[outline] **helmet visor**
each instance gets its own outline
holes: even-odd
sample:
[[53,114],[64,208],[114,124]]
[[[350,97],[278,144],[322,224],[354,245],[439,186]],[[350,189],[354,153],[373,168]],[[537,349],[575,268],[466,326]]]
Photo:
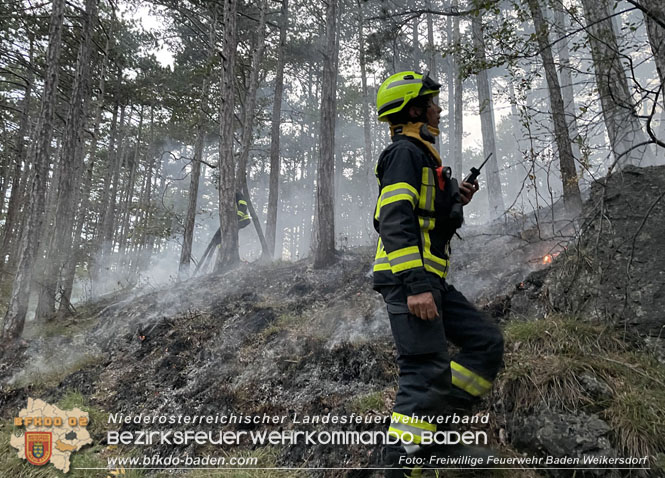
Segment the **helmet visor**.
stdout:
[[442,85],[438,83],[429,76],[429,71],[425,73],[422,79],[422,86],[419,94],[421,95],[440,91],[441,86]]

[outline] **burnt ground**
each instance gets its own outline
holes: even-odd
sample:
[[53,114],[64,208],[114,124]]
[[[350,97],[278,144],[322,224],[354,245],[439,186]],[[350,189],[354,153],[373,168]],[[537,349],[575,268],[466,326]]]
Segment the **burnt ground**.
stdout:
[[[81,393],[92,406],[110,413],[162,415],[237,415],[346,414],[363,411],[363,397],[385,394],[386,407],[393,392],[396,374],[389,326],[379,297],[371,288],[371,280],[366,275],[372,259],[367,250],[344,254],[333,269],[315,272],[307,261],[261,266],[244,265],[229,274],[198,278],[170,289],[125,298],[105,307],[96,307],[94,324],[90,329],[66,338],[56,337],[24,344],[6,356],[2,372],[5,383],[0,392],[0,408],[6,417],[23,407],[28,396],[38,396],[52,403],[73,391]],[[300,466],[306,458],[310,466],[366,465],[380,462],[373,448],[331,447],[291,447],[281,450],[278,461],[281,466]],[[23,383],[30,375],[52,373],[59,367],[47,366],[82,343],[94,359],[56,384]],[[207,451],[200,446],[180,447],[166,446],[149,448],[151,453],[179,453],[200,454]],[[132,424],[113,428],[122,431],[142,428]],[[213,426],[200,426],[196,430],[218,430]],[[77,329],[74,320],[67,327]],[[286,428],[295,426],[287,419]],[[298,426],[299,431],[312,427]],[[103,435],[92,438],[104,441]]]
[[[0,370],[0,412],[4,420],[24,406],[28,395],[53,403],[72,391],[80,393],[90,405],[104,412],[159,415],[254,414],[389,414],[396,385],[395,353],[383,305],[368,277],[373,251],[361,249],[342,253],[336,265],[326,270],[313,270],[309,261],[263,265],[245,264],[226,274],[205,276],[164,288],[120,293],[78,308],[78,315],[63,322],[60,333],[31,339],[4,350]],[[613,175],[605,185],[595,187],[580,220],[546,221],[548,211],[539,216],[505,219],[487,227],[464,227],[461,241],[455,242],[452,281],[499,322],[546,320],[552,314],[570,314],[582,320],[600,320],[614,327],[629,329],[637,347],[652,343],[656,353],[662,341],[665,273],[663,244],[665,168],[646,168]],[[608,431],[595,414],[569,416],[557,408],[517,410],[510,397],[496,397],[480,406],[493,414],[492,438],[510,453],[518,451],[553,454],[578,453],[577,442],[586,440],[587,451],[619,453],[612,443],[601,451],[587,442],[608,440]],[[377,447],[292,446],[279,448],[275,460],[278,466],[367,467],[381,463]],[[149,447],[149,452],[200,454],[212,450],[194,446],[179,449],[172,447]],[[541,444],[544,425],[554,435]],[[370,471],[355,470],[349,476],[371,476]],[[117,430],[135,430],[136,425],[116,425]],[[106,436],[100,432],[92,439],[103,444]],[[282,428],[309,429],[286,422]],[[383,429],[383,425],[366,425],[362,429]],[[336,470],[315,476],[340,476]],[[591,428],[597,435],[582,435]],[[632,201],[638,192],[642,200]]]

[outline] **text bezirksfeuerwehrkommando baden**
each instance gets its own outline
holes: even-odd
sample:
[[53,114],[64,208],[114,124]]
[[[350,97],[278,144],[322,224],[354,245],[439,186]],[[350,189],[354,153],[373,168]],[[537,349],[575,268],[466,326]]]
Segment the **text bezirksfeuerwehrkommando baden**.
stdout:
[[424,431],[417,437],[404,432],[399,437],[387,431],[327,430],[308,431],[300,430],[283,430],[279,431],[253,430],[200,431],[192,430],[139,430],[135,431],[107,431],[107,445],[188,445],[193,444],[226,446],[247,443],[254,445],[379,445],[400,443],[411,444],[417,440],[421,444],[487,444],[488,440],[487,433],[480,431],[467,431],[463,432],[449,431]]

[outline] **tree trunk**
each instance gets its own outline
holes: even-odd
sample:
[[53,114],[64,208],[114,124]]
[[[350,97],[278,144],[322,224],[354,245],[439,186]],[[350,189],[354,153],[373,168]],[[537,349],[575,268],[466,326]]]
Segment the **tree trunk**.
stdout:
[[632,98],[623,64],[620,55],[613,23],[610,17],[613,10],[608,0],[582,0],[583,4],[589,40],[603,115],[614,157],[619,169],[629,165],[647,165],[652,163],[653,157],[649,145],[644,144],[647,140],[639,120],[635,115],[635,105]]
[[661,111],[660,120],[660,130],[654,134],[661,140],[665,140],[665,39],[665,23],[665,13],[660,2],[653,0],[642,0],[641,4],[644,6],[647,11],[643,13],[646,25],[648,37],[661,85],[660,88]]
[[[437,55],[436,48],[434,42],[434,27],[432,13],[428,12],[426,16],[427,32],[427,52],[428,50],[427,60],[428,70],[431,77],[436,79],[438,75],[437,68],[437,61],[436,63]],[[435,146],[441,156],[442,148],[442,138],[440,137]],[[431,0],[426,0],[425,5],[426,9],[430,10],[432,9]],[[441,100],[437,99],[437,105]]]
[[134,246],[135,252],[132,267],[132,276],[137,277],[140,272],[147,269],[150,262],[152,251],[152,247],[147,246],[152,244],[150,225],[152,214],[152,185],[156,159],[157,154],[155,142],[154,123],[154,105],[151,105],[150,116],[150,144],[146,156],[147,160],[146,171],[139,202],[138,212],[136,221],[139,227],[139,237]]
[[[486,178],[488,190],[490,220],[498,218],[505,210],[498,167],[495,143],[495,126],[490,81],[487,69],[482,69],[477,76],[479,104],[484,156],[492,155],[486,166]],[[472,28],[473,42],[477,57],[481,63],[486,63],[485,46],[481,16],[475,16],[472,20]]]
[[[2,249],[2,257],[0,257],[0,269],[12,270],[16,259],[17,239],[18,228],[16,223],[21,205],[20,199],[24,196],[24,191],[29,172],[28,168],[22,166],[25,161],[27,151],[25,137],[29,134],[30,116],[30,109],[34,77],[33,69],[28,69],[26,87],[24,95],[19,128],[17,135],[16,146],[14,157],[14,168],[11,182],[12,186],[3,232]],[[32,64],[34,52],[32,34],[30,38],[29,63]],[[10,267],[4,269],[6,253],[9,257],[7,263]],[[0,196],[4,200],[4,190]]]
[[360,66],[362,95],[361,108],[361,114],[363,118],[364,147],[363,150],[363,164],[361,169],[363,194],[361,194],[362,200],[360,206],[364,211],[369,207],[375,195],[374,190],[376,186],[376,182],[374,174],[374,161],[372,155],[372,135],[370,122],[373,118],[370,112],[370,100],[368,92],[367,77],[367,63],[365,51],[364,27],[365,23],[363,9],[363,2],[357,1],[358,13],[359,62]]
[[510,156],[513,163],[510,168],[509,180],[509,184],[519,185],[523,182],[527,173],[525,165],[519,146],[519,141],[526,136],[521,122],[520,113],[517,106],[518,100],[516,96],[513,82],[511,78],[508,81],[509,95],[511,107],[511,115],[510,119],[511,129],[511,135],[514,141],[514,148],[510,151]]
[[412,41],[413,39],[412,48],[412,57],[411,59],[414,69],[420,70],[420,56],[419,31],[418,32],[419,24],[419,19],[416,15],[412,22]]
[[28,157],[33,166],[33,172],[30,184],[29,207],[26,208],[26,222],[21,239],[18,267],[6,313],[4,318],[2,335],[4,340],[17,339],[22,333],[27,313],[33,267],[40,240],[44,212],[49,150],[52,138],[59,73],[59,61],[62,43],[61,39],[65,6],[65,0],[53,0],[49,31],[49,41],[46,59],[46,72],[38,122],[33,134],[33,140]]
[[24,196],[25,183],[29,174],[29,170],[22,171],[23,160],[19,160],[17,156],[15,159],[13,172],[11,181],[12,187],[3,232],[3,237],[1,250],[3,255],[0,258],[0,269],[8,272],[13,270],[16,258],[16,252],[18,227],[17,220],[21,207],[21,203],[20,199]]
[[[661,88],[665,89],[665,28],[661,25],[665,24],[665,13],[663,13],[663,6],[660,0],[640,0],[640,4],[644,6],[647,11],[643,13],[646,25],[650,45],[653,53],[656,66],[662,87]],[[661,90],[661,98],[665,107],[665,91]]]
[[41,319],[52,317],[61,274],[68,259],[72,254],[72,232],[78,199],[83,166],[84,136],[84,129],[90,97],[90,86],[92,41],[97,15],[98,0],[86,0],[86,11],[83,17],[82,37],[77,59],[77,64],[70,104],[60,155],[60,167],[54,230],[46,259],[46,270],[42,280],[38,307],[36,314]]
[[[434,40],[434,28],[432,14],[427,12],[426,21],[427,25],[428,45],[428,67],[431,77],[436,78],[437,74],[437,54],[435,45]],[[426,9],[430,10],[432,9],[431,0],[426,0],[425,5]],[[449,16],[446,18],[450,18]]]
[[[189,274],[197,205],[200,178],[206,132],[205,126],[206,122],[204,107],[209,99],[209,78],[207,73],[203,80],[200,100],[198,112],[197,129],[197,136],[194,153],[194,158],[191,165],[191,171],[190,186],[188,194],[188,205],[184,228],[183,242],[180,257],[178,276],[179,281],[186,278]],[[207,57],[207,65],[210,67],[215,60],[215,52],[214,47],[216,34],[217,12],[216,8],[212,8],[208,36],[209,47]]]
[[[76,225],[73,240],[72,254],[68,257],[66,262],[62,290],[62,300],[60,306],[59,312],[63,312],[63,306],[68,307],[71,302],[71,298],[77,263],[79,262],[80,256],[80,245],[82,241],[82,232],[84,224],[88,221],[88,215],[90,208],[90,195],[92,186],[93,174],[97,157],[97,147],[100,134],[100,126],[102,118],[105,89],[105,80],[110,44],[109,38],[107,36],[100,73],[98,88],[97,101],[95,102],[93,136],[89,149],[89,156],[88,163],[77,214]],[[88,264],[88,269],[91,269],[90,264]]]
[[220,220],[221,242],[214,271],[219,272],[234,266],[239,262],[238,241],[238,227],[235,198],[236,188],[234,158],[233,154],[234,108],[235,59],[237,46],[236,31],[236,18],[237,0],[224,0],[224,17],[223,22],[225,26],[223,38],[222,67],[220,82],[220,132],[219,155],[219,214]]
[[557,45],[557,52],[559,59],[559,72],[561,80],[561,91],[563,99],[566,117],[570,138],[572,145],[573,156],[578,160],[581,158],[580,147],[581,137],[580,137],[576,119],[577,109],[575,104],[573,82],[570,63],[570,55],[566,36],[567,30],[566,25],[566,21],[562,4],[554,2],[553,6],[554,10],[555,20],[554,24],[558,38]]
[[[266,7],[265,2],[261,2],[261,9],[259,23],[256,40],[257,44],[252,56],[252,62],[248,88],[245,103],[245,107],[243,125],[243,132],[241,142],[241,149],[236,172],[236,180],[237,186],[247,193],[245,197],[249,205],[251,201],[247,184],[247,167],[249,152],[252,142],[253,126],[256,104],[256,98],[259,81],[260,63],[262,59],[265,46],[265,37]],[[262,251],[261,260],[268,260],[271,256],[261,227],[261,223],[253,207],[250,210],[254,225],[261,244]]]
[[120,256],[119,259],[121,268],[125,269],[128,264],[128,253],[130,249],[129,239],[130,219],[133,202],[135,185],[136,185],[136,176],[140,155],[141,143],[143,139],[144,111],[144,105],[141,105],[137,135],[131,159],[127,158],[129,171],[129,176],[125,186],[124,197],[122,208],[122,220],[118,244]]
[[[14,155],[3,155],[0,159],[0,216],[2,216],[4,210],[6,197],[6,191],[8,187],[10,172],[12,164],[12,160]],[[6,130],[3,124],[3,130],[0,134],[6,135]],[[4,231],[6,224],[4,224],[0,230]],[[0,268],[3,262],[0,258]]]
[[280,16],[280,32],[278,50],[278,56],[276,69],[275,88],[271,120],[270,170],[269,185],[268,212],[266,228],[266,239],[269,255],[274,257],[275,247],[279,188],[280,168],[280,142],[281,108],[283,94],[286,39],[288,28],[288,0],[282,0],[282,4]]
[[[455,54],[450,57],[451,65],[451,74],[453,78],[454,94],[454,132],[452,140],[452,147],[451,149],[453,174],[459,177],[463,177],[463,112],[463,85],[459,70],[459,55]],[[459,48],[461,44],[460,22],[458,15],[453,18],[453,31],[452,36],[455,47]],[[452,8],[457,9],[457,0],[452,0]]]
[[326,48],[323,58],[323,73],[321,97],[320,153],[317,178],[317,191],[316,200],[318,225],[318,231],[314,257],[314,268],[323,268],[333,263],[335,259],[334,188],[334,154],[336,107],[336,88],[338,53],[336,38],[337,32],[337,0],[328,0],[326,11]]
[[549,36],[547,27],[537,0],[528,0],[529,6],[535,27],[537,39],[543,63],[549,93],[551,113],[554,125],[554,131],[563,186],[563,197],[566,210],[572,214],[580,212],[582,204],[572,147],[566,118],[565,109],[555,65],[549,41]]
[[[115,175],[117,159],[116,139],[118,132],[118,112],[120,108],[117,98],[113,110],[110,129],[110,135],[109,144],[107,150],[107,160],[106,169],[103,181],[100,215],[101,215],[96,231],[96,235],[93,242],[92,251],[96,251],[97,255],[93,262],[91,270],[92,284],[93,290],[101,272],[105,260],[110,250],[105,244],[106,231],[109,226],[114,211],[115,200],[111,206],[111,199],[117,186],[113,182]],[[124,107],[120,115],[121,124],[124,120]]]

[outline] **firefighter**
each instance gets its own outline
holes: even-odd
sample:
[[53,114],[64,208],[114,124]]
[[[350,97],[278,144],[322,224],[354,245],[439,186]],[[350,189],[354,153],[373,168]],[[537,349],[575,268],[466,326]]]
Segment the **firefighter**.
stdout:
[[[441,86],[428,76],[414,71],[406,71],[390,76],[380,87],[377,94],[378,120],[389,123],[392,141],[380,155],[375,171],[379,185],[379,194],[374,213],[374,226],[379,236],[373,269],[374,287],[385,300],[398,355],[399,384],[388,434],[400,440],[400,444],[386,446],[386,459],[393,468],[386,476],[416,476],[421,469],[403,465],[408,457],[483,455],[486,450],[480,447],[420,445],[422,431],[437,431],[435,418],[470,409],[472,404],[489,391],[501,364],[503,353],[503,337],[497,326],[492,323],[446,280],[450,257],[450,241],[463,220],[462,207],[470,201],[479,187],[477,182],[460,184],[443,165],[435,145],[441,108],[434,102]],[[447,340],[460,347],[459,353],[450,358],[447,348]]]
[[245,227],[250,224],[251,218],[248,212],[248,207],[247,202],[241,192],[236,192],[235,198],[236,200],[236,205],[238,220],[238,228],[241,229]]
[[[248,212],[248,207],[247,202],[241,192],[236,192],[235,195],[238,224],[238,228],[241,229],[247,226],[251,223],[251,218]],[[221,231],[219,228],[214,235],[200,260],[195,270],[193,275],[196,275],[201,268],[208,263],[209,259],[213,256],[215,248],[220,246],[221,242]]]

